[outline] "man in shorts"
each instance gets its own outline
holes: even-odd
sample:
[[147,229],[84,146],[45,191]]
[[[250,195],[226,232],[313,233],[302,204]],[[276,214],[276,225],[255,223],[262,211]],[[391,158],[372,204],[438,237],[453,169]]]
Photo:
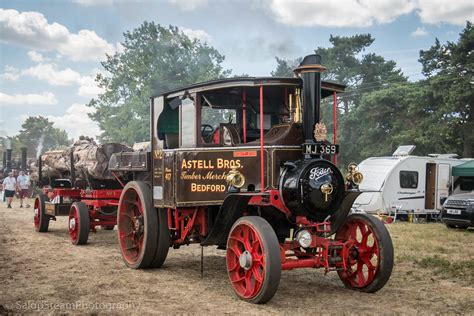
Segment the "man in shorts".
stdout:
[[24,171],[20,171],[19,175],[17,178],[17,185],[19,193],[20,201],[20,208],[24,207],[23,206],[23,199],[28,197],[30,182],[29,176],[25,175]]
[[8,177],[4,179],[3,184],[4,193],[7,201],[8,206],[7,207],[12,209],[11,205],[13,198],[15,194],[16,186],[16,180],[13,176],[13,172],[8,172]]

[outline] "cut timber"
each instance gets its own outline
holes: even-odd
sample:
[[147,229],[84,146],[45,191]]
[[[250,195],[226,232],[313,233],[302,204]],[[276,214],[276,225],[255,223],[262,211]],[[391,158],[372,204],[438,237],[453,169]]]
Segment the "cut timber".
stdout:
[[[114,178],[108,168],[108,164],[110,157],[113,153],[124,152],[129,152],[133,150],[129,147],[118,143],[110,143],[99,145],[92,139],[86,137],[82,137],[70,147],[64,150],[55,150],[49,151],[41,155],[42,167],[42,178],[68,178],[71,174],[71,167],[70,156],[72,151],[73,157],[73,161],[76,178],[86,180],[109,180]],[[38,179],[38,164],[37,161],[30,166],[32,172],[31,176],[32,180]]]

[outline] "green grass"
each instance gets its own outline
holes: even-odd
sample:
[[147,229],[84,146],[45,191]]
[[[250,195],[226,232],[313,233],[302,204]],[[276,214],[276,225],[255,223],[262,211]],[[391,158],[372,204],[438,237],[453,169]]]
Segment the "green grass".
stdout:
[[440,224],[426,224],[396,223],[387,226],[393,239],[395,254],[395,265],[405,264],[417,266],[428,272],[432,272],[437,276],[443,279],[448,279],[452,281],[470,284],[474,284],[474,231],[468,230],[449,229]]

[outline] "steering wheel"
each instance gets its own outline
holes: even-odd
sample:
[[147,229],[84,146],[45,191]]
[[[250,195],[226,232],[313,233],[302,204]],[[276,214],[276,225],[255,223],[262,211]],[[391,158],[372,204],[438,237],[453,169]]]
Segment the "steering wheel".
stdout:
[[206,124],[202,124],[201,127],[201,133],[212,134],[215,130],[212,125]]

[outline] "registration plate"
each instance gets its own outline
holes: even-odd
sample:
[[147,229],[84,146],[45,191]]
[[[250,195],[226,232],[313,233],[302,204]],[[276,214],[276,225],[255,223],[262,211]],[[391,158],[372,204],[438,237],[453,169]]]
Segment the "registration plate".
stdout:
[[447,210],[447,214],[456,215],[461,215],[461,210],[455,209],[447,209],[446,212]]
[[314,143],[313,143],[311,144],[303,144],[302,148],[303,150],[303,154],[312,155],[333,155],[338,154],[339,150],[339,145],[337,144]]

